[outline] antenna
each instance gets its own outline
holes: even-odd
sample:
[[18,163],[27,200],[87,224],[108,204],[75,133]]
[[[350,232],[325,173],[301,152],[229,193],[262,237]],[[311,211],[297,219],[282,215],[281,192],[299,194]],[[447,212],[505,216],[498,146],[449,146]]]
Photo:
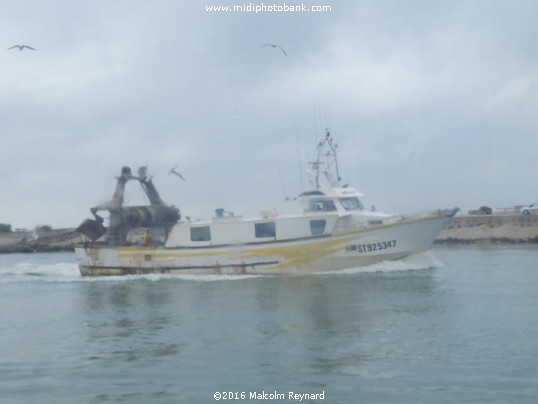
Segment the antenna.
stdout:
[[296,144],[297,148],[296,149],[297,162],[299,173],[300,188],[301,192],[304,190],[303,175],[303,171],[300,152],[300,147],[299,132],[297,126],[297,122],[295,122],[295,126]]
[[[333,140],[331,136],[328,128],[326,128],[326,136],[322,145],[321,146],[322,149],[325,144],[327,144],[330,150],[324,155],[327,157],[328,170],[332,167],[330,167],[334,162],[336,177],[339,182],[341,179],[339,173],[336,148],[337,149],[339,144],[334,143],[333,145]],[[322,151],[318,149],[320,153]]]
[[279,175],[281,185],[284,198],[284,200],[289,200],[289,198],[287,195],[285,188],[285,186],[281,170],[277,160],[276,164]]
[[[332,176],[331,174],[331,170],[334,170],[334,174],[336,175],[336,180],[338,183],[341,179],[339,173],[337,157],[337,151],[338,145],[334,143],[329,131],[326,127],[326,134],[324,139],[318,143],[317,152],[317,159],[313,162],[309,162],[313,169],[315,173],[315,186],[318,190],[320,186],[319,179],[320,169],[321,165],[326,164],[326,173]],[[325,159],[325,163],[321,160],[324,158]]]

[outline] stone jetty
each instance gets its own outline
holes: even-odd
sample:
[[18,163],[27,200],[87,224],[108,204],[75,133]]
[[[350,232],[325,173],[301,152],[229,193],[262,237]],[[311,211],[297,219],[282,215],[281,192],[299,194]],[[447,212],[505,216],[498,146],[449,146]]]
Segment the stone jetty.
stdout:
[[4,233],[0,234],[0,253],[15,253],[38,252],[67,251],[74,251],[75,244],[82,241],[81,235],[73,228],[65,229],[45,229],[33,231],[15,231],[8,233]]
[[495,212],[489,215],[474,215],[470,214],[462,215],[457,215],[447,222],[442,230],[439,234],[436,240],[436,244],[463,244],[486,243],[538,243],[538,215],[525,215],[515,211],[510,211],[506,212]]

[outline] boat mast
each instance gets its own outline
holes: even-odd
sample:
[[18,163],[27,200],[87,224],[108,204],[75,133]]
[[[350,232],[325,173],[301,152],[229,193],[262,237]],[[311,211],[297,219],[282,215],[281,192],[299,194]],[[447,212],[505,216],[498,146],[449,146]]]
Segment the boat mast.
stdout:
[[315,171],[315,188],[318,189],[320,188],[319,176],[320,174],[320,166],[325,163],[321,160],[325,157],[325,162],[327,166],[326,172],[330,173],[332,169],[336,175],[337,182],[341,180],[339,173],[338,167],[337,156],[337,149],[338,145],[334,143],[329,131],[327,127],[326,134],[323,140],[319,142],[317,149],[317,158],[315,162],[311,162],[312,169]]

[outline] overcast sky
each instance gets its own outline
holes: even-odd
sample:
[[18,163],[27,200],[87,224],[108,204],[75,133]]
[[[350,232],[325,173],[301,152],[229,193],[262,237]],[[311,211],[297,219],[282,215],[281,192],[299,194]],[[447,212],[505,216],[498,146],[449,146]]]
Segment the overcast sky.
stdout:
[[[4,0],[0,17],[0,128],[1,136],[0,221],[18,228],[47,224],[57,227],[75,227],[88,216],[90,207],[110,199],[121,167],[128,164],[134,170],[146,163],[163,200],[179,207],[184,216],[211,217],[216,207],[247,216],[269,206],[294,211],[297,207],[283,203],[284,196],[295,196],[308,187],[304,171],[315,156],[316,144],[328,126],[339,147],[340,175],[366,195],[364,203],[390,212],[409,212],[458,206],[464,211],[484,205],[499,208],[537,201],[538,101],[538,1],[452,0],[304,0],[304,5],[330,5],[331,12],[207,12],[206,5],[249,5],[246,1],[109,0],[75,1]],[[132,204],[144,201],[137,183],[127,186],[127,202]],[[16,44],[28,44],[38,50],[7,50]],[[187,182],[167,173],[175,164]],[[268,42],[283,46],[286,56],[277,48],[261,47]],[[301,5],[293,0],[263,4]]]

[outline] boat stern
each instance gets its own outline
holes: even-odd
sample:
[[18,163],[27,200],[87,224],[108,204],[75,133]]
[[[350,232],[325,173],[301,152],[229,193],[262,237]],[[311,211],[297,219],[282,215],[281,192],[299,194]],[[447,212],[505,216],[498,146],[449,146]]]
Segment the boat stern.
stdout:
[[116,248],[108,248],[100,246],[80,245],[75,247],[75,252],[80,272],[82,276],[111,275],[122,275],[123,271],[120,265],[120,261],[118,251]]

